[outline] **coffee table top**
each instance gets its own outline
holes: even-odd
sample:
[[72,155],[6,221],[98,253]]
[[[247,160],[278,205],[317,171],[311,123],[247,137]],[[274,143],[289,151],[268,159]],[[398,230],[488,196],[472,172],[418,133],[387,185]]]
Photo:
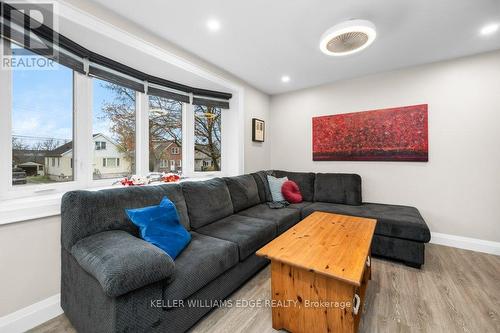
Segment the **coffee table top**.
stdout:
[[321,274],[358,286],[360,285],[365,267],[366,258],[369,253],[377,220],[372,219],[320,212],[315,212],[257,251],[257,255]]

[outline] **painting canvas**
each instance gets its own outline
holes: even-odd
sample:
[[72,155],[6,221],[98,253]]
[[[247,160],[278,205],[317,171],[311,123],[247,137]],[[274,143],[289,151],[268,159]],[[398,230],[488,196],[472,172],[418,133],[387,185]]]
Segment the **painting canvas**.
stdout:
[[428,161],[428,104],[418,105],[360,112],[317,117],[313,117],[313,161],[418,161],[423,162]]

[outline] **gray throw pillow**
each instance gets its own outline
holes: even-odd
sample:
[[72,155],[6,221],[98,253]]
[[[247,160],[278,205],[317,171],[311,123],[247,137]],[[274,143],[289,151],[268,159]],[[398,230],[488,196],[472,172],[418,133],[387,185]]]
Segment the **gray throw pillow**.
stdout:
[[278,202],[285,201],[285,198],[283,197],[281,189],[284,182],[288,181],[288,177],[278,178],[268,175],[267,175],[267,178],[273,202]]

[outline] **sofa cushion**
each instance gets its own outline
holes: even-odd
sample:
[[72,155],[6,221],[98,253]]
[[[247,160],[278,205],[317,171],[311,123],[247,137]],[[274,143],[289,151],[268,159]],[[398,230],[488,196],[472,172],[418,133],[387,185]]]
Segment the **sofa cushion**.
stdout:
[[231,242],[215,238],[194,232],[191,232],[192,239],[190,243],[178,257],[175,261],[175,268],[173,274],[169,279],[164,291],[164,298],[167,300],[181,300],[185,299],[238,263],[238,249],[237,245]]
[[233,213],[233,207],[229,191],[225,181],[219,178],[216,178],[205,181],[194,181],[182,183],[182,188],[187,206],[192,229],[197,229],[217,220],[228,216]]
[[67,251],[71,251],[71,247],[79,240],[99,232],[113,230],[123,230],[138,236],[138,229],[129,219],[124,210],[156,205],[166,196],[175,204],[181,223],[189,230],[189,220],[182,190],[179,184],[166,184],[158,186],[140,186],[93,191],[70,191],[63,196],[61,206],[61,241],[63,246]]
[[280,234],[295,224],[300,221],[301,215],[300,210],[291,208],[285,208],[275,209],[269,208],[267,204],[261,204],[242,211],[237,214],[266,220],[271,221],[275,223],[278,234]]
[[302,195],[298,186],[294,181],[288,180],[283,184],[282,188],[282,192],[284,199],[290,203],[301,203],[303,200]]
[[71,249],[71,253],[81,267],[99,282],[105,294],[110,297],[116,297],[150,284],[168,278],[174,271],[174,261],[164,251],[157,247],[124,231],[117,230],[101,232],[79,240]]
[[274,170],[273,173],[276,177],[286,177],[290,180],[294,181],[298,185],[304,201],[313,201],[314,197],[314,190],[315,174],[307,172],[293,172],[278,170]]
[[255,252],[264,245],[273,239],[276,235],[276,227],[273,222],[245,216],[237,215],[232,215],[221,220],[217,221],[197,230],[198,233],[204,234],[213,237],[230,241],[237,244],[239,249],[239,259],[242,261]]
[[158,186],[165,192],[165,196],[175,204],[176,208],[181,224],[188,230],[190,230],[190,223],[186,204],[182,189],[180,184],[171,183],[167,184],[163,184]]
[[324,202],[353,205],[361,205],[362,201],[361,190],[361,177],[356,174],[324,173],[318,173],[315,178],[314,199],[315,202]]
[[272,201],[272,198],[267,179],[267,175],[272,175],[272,171],[261,171],[251,174],[254,178],[257,184],[260,199],[261,203],[270,202]]
[[184,226],[180,225],[178,214],[174,204],[165,196],[159,205],[133,209],[127,209],[126,212],[132,222],[139,228],[141,238],[146,241],[158,247],[167,253],[174,260],[178,255],[187,245],[191,238],[189,233]]
[[285,182],[289,179],[285,177],[281,178],[277,178],[273,176],[269,175],[268,174],[267,178],[270,191],[271,192],[272,202],[281,202],[285,201],[285,200],[282,193],[282,187]]
[[413,207],[405,206],[370,203],[364,203],[359,206],[354,206],[338,204],[324,203],[314,203],[304,208],[303,215],[306,216],[315,211],[322,211],[347,215],[364,217],[377,219],[375,234],[386,236],[423,242],[430,242],[430,231],[422,217],[417,209]]
[[230,177],[224,178],[229,190],[234,210],[234,212],[237,212],[252,206],[260,203],[260,199],[257,184],[253,176],[249,175],[241,175],[243,176]]

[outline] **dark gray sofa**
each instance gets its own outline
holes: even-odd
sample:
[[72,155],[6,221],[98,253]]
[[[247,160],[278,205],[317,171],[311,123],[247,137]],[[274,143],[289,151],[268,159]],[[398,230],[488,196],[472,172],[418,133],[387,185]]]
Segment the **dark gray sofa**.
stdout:
[[[418,210],[412,207],[367,203],[362,202],[360,176],[349,174],[328,174],[298,173],[275,170],[234,177],[213,179],[208,181],[141,187],[134,187],[97,191],[72,191],[64,195],[62,202],[62,231],[61,236],[62,252],[61,305],[70,321],[79,332],[184,332],[269,262],[254,255],[255,251],[314,211],[323,211],[376,218],[378,222],[372,246],[372,254],[402,261],[417,268],[424,262],[424,244],[430,240],[430,233]],[[138,231],[126,216],[125,209],[158,204],[165,195],[177,206],[181,222],[191,232],[192,240],[185,250],[174,261],[158,248],[138,238]],[[266,175],[285,176],[299,184],[305,201],[282,209],[272,209],[267,206],[270,196]]]

